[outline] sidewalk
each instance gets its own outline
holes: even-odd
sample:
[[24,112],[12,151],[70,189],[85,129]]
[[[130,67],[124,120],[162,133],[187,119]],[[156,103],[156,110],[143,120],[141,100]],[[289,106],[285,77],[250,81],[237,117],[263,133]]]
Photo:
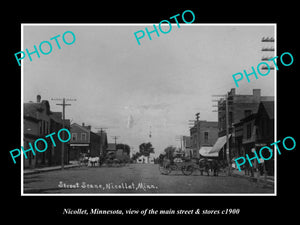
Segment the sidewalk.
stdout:
[[264,176],[265,175],[259,175],[259,172],[254,172],[254,176],[252,177],[249,175],[245,175],[245,171],[240,171],[236,169],[232,168],[232,176],[241,177],[248,179],[253,182],[260,182],[264,184],[269,185],[273,187],[274,187],[274,176],[266,176],[266,180]]
[[[24,169],[23,171],[24,175],[36,174],[39,173],[53,171],[57,170],[61,170],[61,165],[57,166],[45,167],[30,169]],[[77,167],[81,165],[77,164],[71,164],[69,165],[64,165],[64,169],[67,169]]]

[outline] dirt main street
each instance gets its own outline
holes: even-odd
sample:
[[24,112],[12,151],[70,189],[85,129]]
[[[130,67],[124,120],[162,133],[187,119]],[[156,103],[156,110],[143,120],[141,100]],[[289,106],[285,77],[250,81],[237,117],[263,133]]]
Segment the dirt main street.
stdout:
[[264,187],[241,177],[229,177],[221,173],[220,176],[213,176],[201,175],[197,171],[190,176],[185,176],[179,171],[173,171],[168,175],[161,175],[158,169],[158,165],[154,164],[130,164],[122,167],[78,167],[69,169],[46,172],[28,175],[24,175],[24,194],[31,193],[59,193],[82,194],[93,193],[97,194],[114,193],[130,193],[149,194],[153,193],[180,194],[188,193],[189,194],[203,194],[208,193],[213,194],[215,193],[220,194],[231,193],[229,194],[242,193],[273,193],[273,189]]

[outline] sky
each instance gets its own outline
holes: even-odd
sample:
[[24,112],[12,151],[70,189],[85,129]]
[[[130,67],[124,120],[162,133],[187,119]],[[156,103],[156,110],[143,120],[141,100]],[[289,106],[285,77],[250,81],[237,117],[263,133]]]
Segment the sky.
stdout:
[[[47,55],[40,54],[40,58],[35,54],[31,55],[32,62],[26,57],[22,62],[23,78],[23,102],[36,101],[36,96],[41,94],[42,100],[49,100],[51,111],[62,111],[61,106],[56,106],[57,101],[52,101],[51,98],[75,98],[71,106],[66,107],[66,118],[71,119],[72,123],[91,125],[94,132],[101,127],[107,128],[108,141],[114,143],[112,136],[119,136],[118,142],[130,145],[134,152],[138,151],[138,147],[141,143],[150,141],[154,145],[156,156],[160,153],[169,145],[180,146],[180,142],[175,138],[181,135],[189,135],[189,120],[195,119],[195,113],[200,112],[200,120],[217,121],[217,113],[213,112],[212,94],[225,94],[232,88],[236,88],[236,94],[252,94],[252,89],[260,87],[263,96],[274,96],[274,70],[267,76],[258,76],[258,80],[251,76],[249,84],[246,79],[239,82],[239,87],[235,86],[232,75],[245,70],[251,72],[251,66],[255,68],[261,61],[262,56],[275,56],[276,52],[266,54],[261,51],[261,47],[270,47],[273,43],[261,43],[262,37],[276,37],[274,25],[259,24],[249,25],[232,24],[225,26],[214,24],[181,24],[179,29],[175,23],[168,34],[160,34],[159,38],[154,32],[151,40],[146,36],[140,40],[141,46],[137,42],[133,33],[146,28],[151,31],[154,24],[128,24],[124,25],[100,24],[76,24],[54,25],[28,24],[23,25],[23,51],[27,48],[30,52],[43,41],[50,41],[52,45],[52,52]],[[71,31],[75,34],[76,40],[72,45],[65,45],[60,36],[67,31]],[[57,48],[55,41],[49,39],[60,34],[59,42],[62,49]],[[66,39],[69,43],[72,39],[70,35],[65,35]],[[45,43],[43,50],[48,51]]]

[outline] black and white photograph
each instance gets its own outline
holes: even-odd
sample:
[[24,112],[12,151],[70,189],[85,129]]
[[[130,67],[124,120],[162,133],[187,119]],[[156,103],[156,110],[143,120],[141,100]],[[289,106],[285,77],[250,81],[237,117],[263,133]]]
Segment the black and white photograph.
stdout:
[[[277,27],[275,23],[187,23],[178,17],[179,24],[173,21],[161,23],[92,24],[76,23],[63,24],[24,23],[21,28],[22,50],[16,57],[16,66],[21,65],[21,134],[23,151],[12,152],[12,162],[19,157],[21,161],[21,195],[26,196],[80,196],[85,195],[106,196],[158,196],[162,195],[183,196],[277,196],[277,162],[278,152],[273,143],[277,141],[276,132],[276,92],[277,70],[291,63],[292,55],[277,53]],[[285,140],[287,148],[291,148],[293,140]],[[186,12],[186,21],[191,20]],[[262,151],[262,146],[268,146]]]
[[7,3],[2,14],[3,57],[2,106],[3,155],[1,183],[4,207],[3,220],[13,222],[18,218],[24,223],[77,224],[162,223],[166,223],[228,224],[249,222],[259,224],[282,220],[294,221],[298,214],[297,199],[298,155],[297,144],[298,128],[297,35],[297,6],[291,2],[206,2],[181,6],[176,2],[110,2],[68,2],[17,2]]

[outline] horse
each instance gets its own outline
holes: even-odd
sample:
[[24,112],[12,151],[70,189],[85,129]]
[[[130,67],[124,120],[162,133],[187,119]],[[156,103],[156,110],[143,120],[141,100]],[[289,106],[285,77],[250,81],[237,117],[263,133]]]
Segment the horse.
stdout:
[[97,165],[95,164],[99,162],[99,157],[89,157],[88,161],[89,163],[87,164],[92,166],[90,167],[94,167]]
[[202,176],[204,171],[205,171],[209,177],[209,171],[211,171],[213,172],[213,176],[218,176],[220,170],[225,168],[226,166],[226,162],[221,160],[215,159],[211,159],[203,158],[199,160],[199,166],[201,174]]
[[210,163],[208,159],[207,158],[203,158],[199,160],[199,169],[202,176],[204,171],[208,174],[206,175],[209,176],[209,172],[211,165],[210,167]]

